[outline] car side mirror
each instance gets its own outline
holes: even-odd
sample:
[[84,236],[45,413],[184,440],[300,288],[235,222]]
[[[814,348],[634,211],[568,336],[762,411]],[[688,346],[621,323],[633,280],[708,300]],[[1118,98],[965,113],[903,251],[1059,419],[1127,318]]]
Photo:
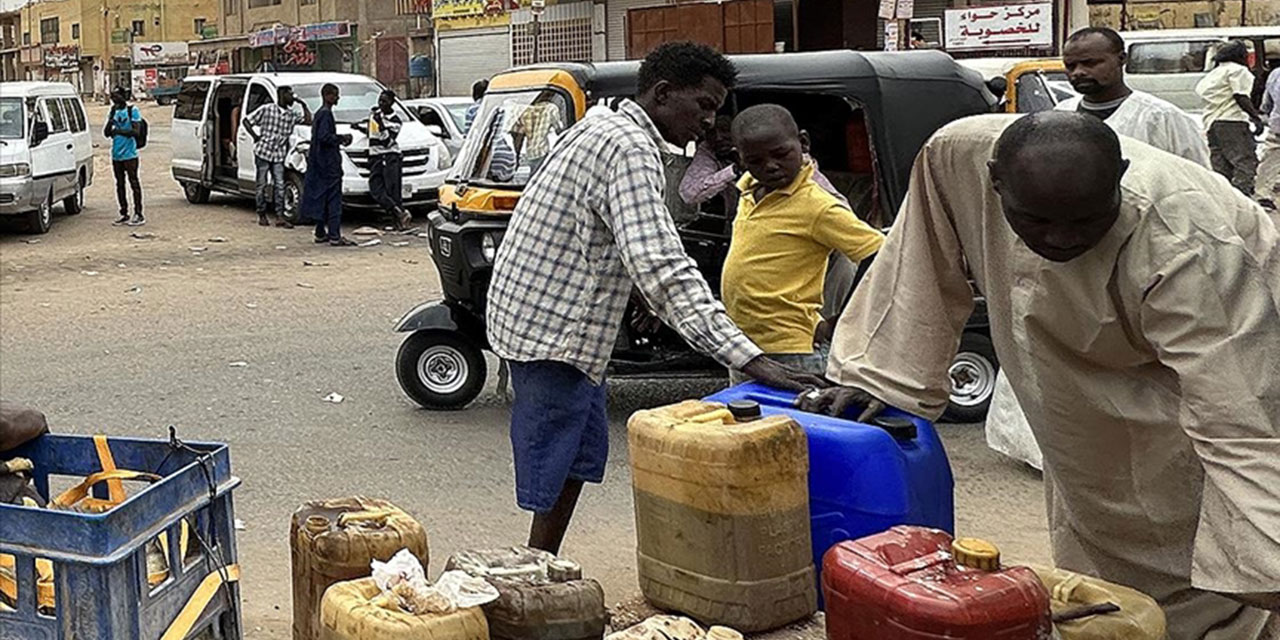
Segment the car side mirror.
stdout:
[[31,139],[30,144],[33,147],[37,146],[42,142],[49,137],[49,130],[48,125],[45,121],[37,120],[32,123]]
[[447,133],[443,128],[443,127],[437,124],[430,124],[426,126],[427,131],[434,135],[438,137],[445,138],[449,137]]

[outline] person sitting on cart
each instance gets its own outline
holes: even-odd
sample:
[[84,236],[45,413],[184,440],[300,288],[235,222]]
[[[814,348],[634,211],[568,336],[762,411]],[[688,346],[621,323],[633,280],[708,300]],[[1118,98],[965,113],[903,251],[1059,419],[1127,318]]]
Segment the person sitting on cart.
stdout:
[[[722,298],[731,319],[773,359],[821,376],[826,370],[825,348],[815,348],[823,339],[831,322],[820,315],[829,254],[835,251],[858,263],[875,254],[884,243],[884,235],[856,216],[846,202],[826,191],[815,179],[816,167],[807,157],[809,138],[797,125],[789,111],[779,105],[765,104],[745,109],[733,122],[732,135],[742,164],[748,171],[737,183],[741,194],[722,277]],[[744,374],[730,372],[735,383],[745,379]]]

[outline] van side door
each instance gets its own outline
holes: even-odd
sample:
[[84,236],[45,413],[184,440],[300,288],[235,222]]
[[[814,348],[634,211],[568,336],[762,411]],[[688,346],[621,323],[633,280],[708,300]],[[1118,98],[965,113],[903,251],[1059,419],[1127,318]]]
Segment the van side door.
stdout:
[[78,181],[82,175],[86,187],[91,183],[93,168],[93,159],[92,138],[83,106],[80,97],[65,97],[60,99],[71,131],[72,142],[74,149],[74,161],[77,172],[75,177]]
[[48,124],[49,136],[30,150],[32,178],[36,188],[51,194],[54,202],[69,195],[75,182],[75,158],[72,137],[60,99],[55,97],[42,97],[37,100],[37,108],[43,121]]
[[206,113],[213,82],[206,79],[183,81],[176,101],[171,128],[171,149],[172,153],[171,170],[174,178],[180,182],[193,182],[207,186],[212,183],[213,165],[208,147],[212,136],[211,119]]

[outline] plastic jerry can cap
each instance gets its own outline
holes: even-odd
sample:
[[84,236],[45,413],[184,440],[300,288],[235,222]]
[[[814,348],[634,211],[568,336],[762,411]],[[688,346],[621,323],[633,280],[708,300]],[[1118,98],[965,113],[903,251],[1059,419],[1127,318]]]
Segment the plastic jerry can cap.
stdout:
[[872,420],[872,424],[884,430],[897,441],[908,441],[917,438],[917,426],[909,419],[900,417],[880,416]]
[[729,403],[728,408],[731,414],[736,421],[743,422],[757,420],[762,417],[761,407],[757,402],[749,400],[737,400]]
[[989,571],[997,571],[1000,567],[1000,552],[994,544],[978,538],[958,538],[953,541],[951,547],[954,560],[959,565],[974,569]]

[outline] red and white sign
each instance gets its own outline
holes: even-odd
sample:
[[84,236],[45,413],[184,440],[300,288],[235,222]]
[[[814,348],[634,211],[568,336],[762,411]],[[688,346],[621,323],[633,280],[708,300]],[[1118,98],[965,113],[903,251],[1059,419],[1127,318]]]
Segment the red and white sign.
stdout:
[[1053,22],[1053,4],[1029,4],[977,7],[949,10],[945,14],[944,45],[947,50],[974,50],[1031,47],[1051,47],[1054,41]]
[[149,65],[186,64],[189,59],[189,48],[187,42],[155,42],[153,43],[135,43],[131,44],[132,52],[132,60],[135,65]]

